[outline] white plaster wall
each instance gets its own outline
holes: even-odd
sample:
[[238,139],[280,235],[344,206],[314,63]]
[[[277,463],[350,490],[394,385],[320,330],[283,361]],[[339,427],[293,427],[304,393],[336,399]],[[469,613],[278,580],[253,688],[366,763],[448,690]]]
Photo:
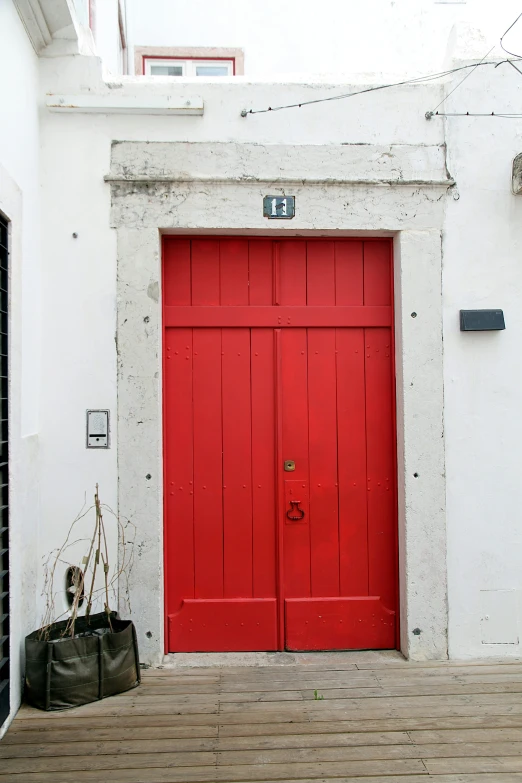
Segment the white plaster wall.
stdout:
[[[20,699],[21,640],[40,620],[42,575],[34,567],[49,550],[63,542],[71,521],[99,481],[103,501],[117,508],[117,422],[116,239],[110,224],[110,188],[102,178],[109,172],[112,140],[191,141],[300,145],[376,144],[380,150],[367,164],[372,177],[390,168],[386,150],[392,145],[413,145],[418,160],[425,160],[425,146],[447,142],[449,169],[458,183],[447,203],[443,237],[444,372],[448,550],[449,654],[457,658],[522,654],[522,537],[520,531],[522,445],[522,419],[520,412],[522,316],[520,312],[522,229],[522,200],[510,193],[510,160],[520,152],[521,120],[466,118],[424,120],[424,113],[442,99],[441,85],[414,86],[293,111],[240,117],[241,109],[288,103],[351,91],[355,86],[304,75],[314,70],[356,70],[389,71],[433,70],[442,64],[445,36],[458,15],[487,23],[490,4],[417,4],[416,27],[393,28],[396,5],[405,19],[407,1],[384,7],[370,34],[365,7],[357,9],[357,25],[350,24],[344,4],[337,9],[341,23],[318,35],[326,15],[314,18],[307,5],[291,17],[292,2],[282,7],[279,25],[269,36],[249,3],[241,5],[242,15],[229,0],[221,19],[198,9],[198,34],[190,3],[178,3],[180,17],[169,16],[171,4],[133,4],[134,30],[149,30],[139,44],[244,46],[247,53],[247,73],[265,78],[280,71],[299,70],[295,82],[224,80],[218,84],[121,79],[108,87],[100,82],[101,62],[93,57],[55,57],[38,61],[11,1],[0,3],[0,67],[11,77],[0,81],[0,105],[6,107],[0,125],[0,208],[13,220],[11,465],[13,705]],[[204,117],[52,115],[43,107],[44,92],[74,94],[81,90],[136,96],[200,94],[205,103]],[[521,112],[522,78],[506,65],[494,70],[480,69],[447,100],[447,111]],[[461,334],[458,328],[459,308],[500,307],[505,310],[507,331],[494,334]],[[113,424],[112,448],[107,452],[85,450],[85,409],[93,407],[111,408]],[[495,5],[495,19],[487,31],[493,42],[518,11],[507,1]],[[363,204],[353,196],[344,206],[362,229],[373,230]],[[412,213],[399,216],[426,232],[431,229],[419,195]],[[372,204],[384,220],[391,204],[384,191]],[[106,3],[105,30],[115,29],[115,0]],[[318,68],[310,66],[310,44],[319,41]],[[405,602],[420,617],[423,611],[414,593]],[[423,460],[431,447],[426,438],[415,453]],[[189,148],[179,169],[195,165]],[[143,635],[148,629],[142,607],[138,631]],[[107,66],[114,41],[107,31]],[[250,164],[237,148],[247,176]],[[429,568],[430,552],[422,551],[423,563]],[[336,173],[328,158],[323,172]],[[144,542],[138,540],[136,554],[140,558]],[[321,168],[320,145],[314,164]],[[286,35],[291,23],[297,34]]]
[[[479,56],[484,55],[521,11],[516,0],[500,0],[493,4],[487,0],[465,0],[461,2],[438,2],[434,0],[373,0],[369,3],[357,3],[344,0],[288,0],[278,3],[259,3],[242,0],[200,0],[196,3],[191,0],[129,0],[130,42],[132,46],[202,46],[239,47],[245,49],[245,73],[252,78],[271,78],[285,74],[330,74],[380,73],[411,76],[442,70],[450,31],[455,22],[466,22],[482,28],[489,43]],[[509,41],[522,40],[515,31]]]
[[[249,83],[244,80],[224,80],[218,84],[121,79],[108,88],[99,81],[100,66],[95,57],[42,61],[44,90],[73,95],[79,88],[134,97],[199,94],[206,104],[203,117],[125,115],[51,114],[41,108],[45,283],[44,368],[53,367],[52,375],[44,370],[41,415],[43,426],[42,503],[46,548],[62,541],[66,527],[97,479],[105,498],[113,506],[117,496],[116,438],[109,452],[86,452],[84,445],[84,412],[87,407],[109,407],[116,414],[116,241],[110,225],[110,192],[102,177],[109,172],[112,140],[246,142],[253,144],[333,145],[338,144],[412,145],[422,148],[447,142],[450,173],[458,182],[447,202],[443,236],[444,355],[449,607],[449,654],[454,657],[519,654],[521,592],[519,523],[521,447],[519,344],[522,336],[519,296],[521,286],[522,202],[510,193],[510,162],[519,151],[520,120],[424,118],[425,111],[438,105],[444,94],[438,84],[402,88],[292,111],[240,117],[241,109],[287,103],[350,91],[355,86],[307,78],[305,83]],[[494,70],[480,69],[447,101],[448,111],[521,111],[522,79],[506,65]],[[503,307],[508,329],[501,334],[461,334],[457,322],[460,307]],[[192,189],[184,183],[168,206],[171,224],[197,226],[187,211],[186,192]],[[365,218],[364,202],[351,197],[344,208],[358,218],[359,228],[372,230],[371,218]],[[430,226],[421,209],[399,217],[429,232]],[[182,173],[198,163],[188,148],[178,165]],[[411,490],[427,496],[432,488],[410,478]],[[56,439],[53,416],[59,410],[65,436]],[[212,197],[203,181],[192,187],[202,200]],[[421,460],[430,452],[432,436],[418,445]],[[387,195],[371,203],[386,216]],[[422,550],[422,535],[418,542],[426,570],[430,567],[430,552]],[[250,175],[248,159],[238,147],[245,175]],[[367,162],[372,176],[379,166],[378,156]],[[409,604],[420,614],[422,609],[413,592]],[[63,478],[59,494],[54,490],[57,477]],[[139,617],[139,634],[149,630]],[[229,225],[240,226],[240,214]],[[184,220],[175,223],[178,208]],[[331,175],[330,157],[324,162]],[[143,493],[150,491],[143,477]],[[138,541],[138,557],[145,542]],[[498,632],[499,644],[490,643]]]
[[[424,112],[442,98],[440,85],[417,86],[354,99],[349,103],[335,102],[293,112],[240,117],[242,108],[348,91],[354,86],[323,83],[255,84],[229,81],[216,84],[198,82],[198,93],[205,101],[204,117],[65,114],[51,113],[41,107],[44,265],[47,271],[42,290],[46,306],[43,328],[44,368],[53,367],[52,375],[44,370],[41,413],[42,429],[42,554],[61,543],[86,494],[99,480],[103,499],[116,507],[118,466],[129,482],[127,461],[117,462],[117,434],[115,430],[117,395],[116,295],[116,237],[110,226],[110,187],[103,179],[110,170],[112,140],[248,142],[252,145],[294,144],[292,165],[285,151],[284,167],[268,154],[265,175],[286,174],[285,166],[308,177],[313,168],[321,178],[335,176],[381,178],[440,177],[445,174],[440,149],[427,149],[444,141],[442,125],[425,121]],[[426,194],[409,185],[412,196],[402,203],[399,218],[393,210],[398,201],[387,188],[366,192],[346,190],[342,208],[346,225],[354,231],[407,225],[430,230],[430,213],[442,216],[441,192]],[[119,96],[182,95],[195,87],[160,81],[121,79],[110,88],[99,83],[100,63],[93,57],[41,60],[43,90],[74,95],[79,85]],[[110,407],[113,420],[113,439],[110,451],[85,450],[84,413],[89,407]],[[151,627],[143,598],[147,584],[146,563],[137,567],[141,598],[136,603],[139,640],[145,657],[152,662],[161,651],[156,614]],[[161,521],[156,513],[137,542],[136,557],[151,564],[150,579],[157,580],[157,558],[149,561],[151,544],[158,538]],[[195,227],[197,222],[184,207],[186,185],[169,204],[162,223]],[[239,145],[223,149],[235,150],[235,164],[245,175],[262,174],[259,154],[251,158]],[[155,461],[148,469],[132,477],[144,499],[157,490],[159,477],[145,478],[159,470]],[[228,225],[236,230],[251,223],[259,196],[259,185],[252,190],[247,219],[238,212]],[[333,229],[325,190],[321,189],[320,207],[316,225]],[[180,171],[195,171],[200,162],[188,145],[178,163]],[[321,144],[338,145],[344,168],[336,170],[331,147],[328,156],[321,156]],[[202,183],[194,186],[200,199],[211,199],[212,192]],[[228,176],[232,165],[220,155],[216,170]],[[64,437],[55,437],[55,411],[59,412]],[[379,144],[378,149],[370,148],[358,147],[356,156],[346,144]],[[342,186],[332,189],[337,204],[344,194]],[[397,158],[390,148],[391,144],[404,146]],[[372,200],[369,215],[365,209],[365,198]],[[59,493],[55,482],[63,476]],[[148,298],[148,307],[158,307]],[[201,173],[207,172],[203,159]],[[133,513],[127,504],[124,513]]]
[[[522,364],[519,357],[522,338],[522,199],[510,191],[511,160],[521,150],[522,126],[521,119],[469,118],[449,118],[445,121],[451,172],[458,182],[458,200],[449,201],[444,237],[444,313],[445,405],[450,641],[451,657],[522,655],[522,627],[520,613],[522,590],[522,416],[521,412]],[[456,112],[520,111],[522,103],[522,77],[505,64],[478,79],[470,77],[448,101],[445,110]],[[503,308],[507,331],[488,333],[460,333],[459,328],[459,308]]]
[[102,60],[104,68],[107,74],[122,74],[120,58],[119,41],[120,34],[118,16],[118,0],[98,0],[95,5],[94,24],[94,35],[97,53]]
[[[109,146],[103,118],[88,118],[80,116],[57,117],[48,113],[40,98],[41,135],[42,223],[43,262],[46,272],[42,284],[42,297],[45,304],[42,328],[43,360],[41,407],[41,490],[42,526],[41,558],[63,543],[71,524],[84,505],[92,503],[95,485],[99,484],[101,501],[116,510],[116,435],[111,425],[111,448],[107,450],[86,450],[86,409],[109,409],[114,418],[116,402],[115,358],[116,354],[115,303],[115,241],[108,222],[109,198],[102,176],[106,172]],[[79,61],[83,63],[95,62],[99,71],[99,60],[92,58],[41,59],[42,97],[50,83],[60,86],[62,73]],[[68,553],[79,565],[85,552],[80,545]],[[115,563],[115,535],[111,535],[111,563]],[[64,565],[58,572],[57,583],[63,585]],[[44,598],[38,595],[40,617],[44,609]],[[65,608],[63,594],[56,601],[62,612]]]
[[39,510],[38,503],[38,439],[40,379],[40,262],[39,149],[37,100],[38,92],[38,60],[13,3],[9,0],[0,4],[0,68],[5,77],[0,80],[0,104],[2,108],[0,126],[0,209],[11,221],[10,322],[10,543],[11,641],[11,693],[12,711],[16,710],[20,699],[22,667],[23,637],[34,628],[36,617],[36,566],[38,559]]
[[[23,193],[24,231],[24,262],[23,287],[24,314],[23,335],[24,351],[22,369],[23,375],[22,434],[35,433],[38,429],[39,363],[39,337],[34,325],[37,321],[40,306],[39,231],[39,189],[38,166],[39,157],[38,98],[39,85],[38,59],[30,43],[13,3],[9,0],[0,4],[0,29],[2,33],[2,44],[0,48],[0,62],[4,74],[10,74],[10,78],[1,78],[0,83],[0,100],[3,107],[0,125],[0,160]],[[16,60],[17,68],[12,67]]]

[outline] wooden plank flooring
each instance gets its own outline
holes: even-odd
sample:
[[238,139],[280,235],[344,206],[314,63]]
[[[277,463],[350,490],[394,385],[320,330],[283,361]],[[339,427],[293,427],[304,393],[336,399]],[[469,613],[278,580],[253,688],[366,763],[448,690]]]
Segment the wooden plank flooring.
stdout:
[[143,686],[125,694],[70,711],[46,713],[24,706],[0,744],[0,783],[182,783],[312,783],[425,783],[429,777],[440,783],[522,783],[522,661],[461,663],[408,663],[392,652],[388,657],[357,654],[308,656],[301,662],[244,667],[166,668],[143,671]]

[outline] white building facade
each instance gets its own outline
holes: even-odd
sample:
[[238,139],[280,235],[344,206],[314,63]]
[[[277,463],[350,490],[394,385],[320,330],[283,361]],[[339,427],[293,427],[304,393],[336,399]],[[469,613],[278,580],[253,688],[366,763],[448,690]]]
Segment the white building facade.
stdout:
[[[164,237],[321,242],[388,241],[393,251],[395,499],[398,647],[412,660],[520,656],[522,598],[519,467],[522,463],[519,393],[522,372],[517,347],[522,325],[518,304],[521,287],[522,203],[512,190],[512,160],[520,151],[522,76],[495,44],[517,15],[513,3],[501,3],[495,30],[488,9],[469,3],[382,3],[382,13],[349,21],[333,3],[339,24],[286,4],[277,23],[231,2],[220,18],[195,12],[189,3],[55,2],[26,3],[19,0],[0,6],[3,70],[0,139],[0,214],[8,227],[9,269],[9,604],[8,649],[4,653],[12,716],[21,699],[24,636],[39,626],[45,608],[43,563],[48,553],[63,543],[72,521],[98,482],[104,502],[136,526],[135,557],[129,583],[131,617],[136,623],[142,661],[155,666],[172,647],[165,598],[175,566],[165,553],[164,510],[170,488],[163,466],[167,442],[166,354],[162,245]],[[86,449],[86,410],[110,411],[110,449]],[[460,310],[503,310],[505,330],[460,331]],[[263,198],[295,196],[295,218],[271,221],[263,213]],[[141,75],[152,65],[184,69],[181,76]],[[367,91],[375,87],[443,72],[437,79]],[[119,594],[122,612],[130,611],[123,588]],[[229,68],[226,75],[213,74],[204,68]],[[118,548],[115,536],[109,541],[116,560]]]

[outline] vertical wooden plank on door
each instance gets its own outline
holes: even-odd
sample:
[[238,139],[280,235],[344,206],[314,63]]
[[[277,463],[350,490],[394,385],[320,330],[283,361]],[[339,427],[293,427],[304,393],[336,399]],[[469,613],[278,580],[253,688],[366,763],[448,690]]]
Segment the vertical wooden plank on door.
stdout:
[[[223,598],[223,522],[222,475],[222,422],[221,329],[193,329],[193,350],[194,472],[194,538],[195,560],[195,598]],[[192,240],[192,302],[194,306],[219,304],[219,242],[212,240]]]
[[284,474],[281,467],[283,463],[283,412],[282,357],[282,330],[278,328],[273,330],[274,342],[274,369],[275,413],[275,457],[276,461],[275,480],[276,545],[276,579],[278,632],[277,637],[278,649],[282,650],[286,647],[285,578],[286,569],[285,552],[285,501]]
[[192,259],[191,263],[192,271],[192,304],[197,306],[220,305],[220,280],[219,257],[219,240],[198,239],[191,240],[192,250]]
[[[302,481],[308,487],[309,477],[307,359],[307,334],[304,328],[281,328],[281,391],[282,459],[295,461],[295,472],[283,473],[283,465],[277,464],[276,469],[283,483],[286,478]],[[286,522],[286,510],[283,506],[281,518],[283,529],[284,597],[309,596],[311,590],[310,553],[310,529],[308,515],[303,522]],[[281,305],[306,305],[306,243],[301,241],[284,240],[280,242],[279,259]]]
[[193,480],[193,422],[192,399],[192,329],[167,329],[165,339],[165,452],[167,456],[165,493],[166,497],[166,556],[169,566],[167,592],[167,605],[169,614],[181,608],[182,599],[194,597]]
[[335,256],[336,306],[358,306],[363,305],[363,245],[361,241],[349,240],[351,241],[335,241]]
[[326,305],[335,306],[336,275],[335,258],[335,242],[331,240],[306,242],[307,254],[307,306],[313,306]]
[[[223,451],[223,498],[224,598],[253,597],[252,522],[252,497],[251,388],[250,329],[246,328],[222,329]],[[220,258],[221,306],[248,306],[248,241],[242,239],[220,240]]]
[[219,240],[220,252],[220,302],[221,306],[249,305],[249,275],[248,240],[240,238],[233,239],[223,239]]
[[275,388],[274,367],[274,342],[273,331],[268,329],[252,329],[251,342],[251,395],[252,417],[252,485],[253,501],[252,505],[253,525],[253,583],[254,597],[275,597],[276,534],[275,489],[275,416],[274,393]]
[[249,242],[249,305],[273,305],[273,242],[257,239]]
[[[164,405],[166,470],[165,477],[166,520],[165,533],[165,554],[167,566],[166,601],[167,614],[178,611],[184,598],[194,598],[193,495],[193,423],[192,400],[192,329],[167,329],[165,335],[164,379],[165,399]],[[163,244],[164,262],[164,305],[189,305],[191,301],[190,270],[190,240],[174,241],[165,239]]]
[[307,300],[306,252],[306,243],[301,240],[281,240],[278,244],[278,273],[275,287],[278,292],[281,305],[305,305]]
[[189,239],[171,239],[164,236],[163,243],[163,259],[164,267],[163,282],[163,301],[166,306],[191,305],[191,244]]
[[[272,329],[251,329],[251,397],[252,419],[252,484],[253,502],[252,506],[253,542],[253,593],[255,598],[276,597],[276,542],[277,528],[275,486],[275,455],[276,451],[275,434],[275,393],[274,338]],[[271,305],[273,293],[272,241],[252,240],[249,244],[249,304],[254,305]]]
[[364,305],[391,305],[391,242],[388,240],[376,240],[364,242]]
[[[339,596],[339,546],[337,456],[336,371],[335,328],[308,328],[308,420],[309,442],[310,499],[311,593],[313,597]],[[307,306],[335,305],[335,272],[334,241],[321,241],[307,242]]]
[[[365,383],[364,368],[364,330],[360,328],[336,329],[337,371],[338,463],[339,491],[340,586],[340,594],[344,596],[368,596],[368,562],[366,464]],[[363,244],[359,241],[335,242],[336,288],[336,306],[363,305]]]
[[364,330],[359,328],[337,329],[337,384],[338,418],[339,502],[340,575],[340,593],[345,596],[368,596],[368,528],[366,474],[366,438],[365,405]]
[[[385,607],[396,610],[396,541],[394,499],[394,442],[393,419],[393,390],[391,344],[391,329],[375,328],[365,330],[366,419],[367,443],[369,582],[370,595],[380,595]],[[391,305],[391,244],[386,241],[365,242],[364,249],[364,304],[369,305]]]

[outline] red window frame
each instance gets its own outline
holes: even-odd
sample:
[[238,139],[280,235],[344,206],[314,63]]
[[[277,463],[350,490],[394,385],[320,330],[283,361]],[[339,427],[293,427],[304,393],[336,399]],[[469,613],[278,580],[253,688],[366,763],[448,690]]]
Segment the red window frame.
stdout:
[[215,62],[217,61],[232,62],[232,75],[236,75],[236,57],[194,57],[172,56],[146,55],[142,55],[142,75],[146,75],[145,70],[145,60],[157,60],[188,61],[208,61]]

